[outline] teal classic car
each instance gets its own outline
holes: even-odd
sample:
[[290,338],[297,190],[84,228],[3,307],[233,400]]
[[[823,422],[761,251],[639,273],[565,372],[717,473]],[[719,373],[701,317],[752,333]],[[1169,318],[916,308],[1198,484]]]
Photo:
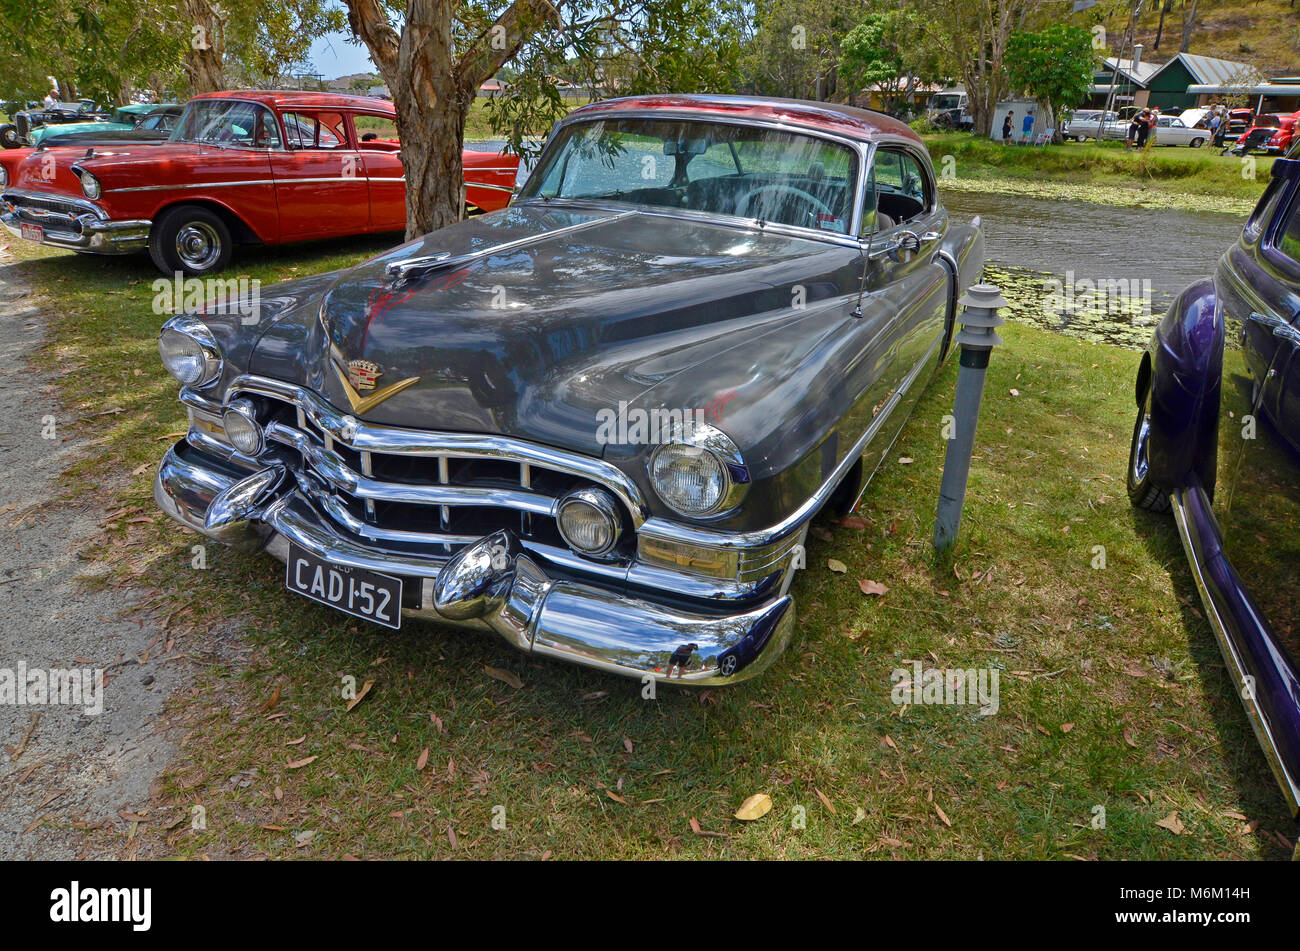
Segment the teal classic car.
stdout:
[[182,110],[182,106],[175,104],[133,104],[114,108],[111,120],[97,120],[44,125],[30,129],[26,137],[28,144],[33,147],[57,138],[61,142],[68,136],[91,132],[97,137],[107,133],[157,133],[153,137],[161,141],[169,135]]

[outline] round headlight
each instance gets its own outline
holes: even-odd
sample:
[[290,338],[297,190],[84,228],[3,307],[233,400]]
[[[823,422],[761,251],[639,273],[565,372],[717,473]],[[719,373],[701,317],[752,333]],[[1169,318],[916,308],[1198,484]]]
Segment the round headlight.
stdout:
[[99,180],[90,173],[82,171],[81,176],[81,185],[83,193],[88,199],[95,200],[99,198],[101,194],[101,186]]
[[159,353],[164,367],[183,385],[202,386],[214,381],[221,373],[221,357],[212,333],[204,322],[195,317],[184,315],[170,320],[164,325],[159,338]]
[[592,488],[584,488],[565,496],[559,503],[557,513],[557,526],[566,543],[574,550],[586,555],[599,556],[607,554],[614,546],[618,539],[621,518],[617,502],[606,492]]
[[264,432],[256,417],[255,407],[248,399],[236,399],[223,412],[223,426],[227,439],[236,450],[245,456],[254,457],[260,454],[264,447]]
[[742,500],[749,487],[749,474],[735,444],[728,435],[712,425],[697,422],[682,427],[673,433],[673,440],[657,447],[650,456],[648,468],[652,486],[661,499],[678,514],[697,518],[729,512]]
[[6,188],[9,182],[7,169],[2,165],[0,165],[0,188]]
[[684,515],[696,517],[706,515],[715,510],[725,494],[727,483],[726,471],[719,459],[706,449],[677,443],[660,446],[651,457],[650,470],[655,490],[670,507]]

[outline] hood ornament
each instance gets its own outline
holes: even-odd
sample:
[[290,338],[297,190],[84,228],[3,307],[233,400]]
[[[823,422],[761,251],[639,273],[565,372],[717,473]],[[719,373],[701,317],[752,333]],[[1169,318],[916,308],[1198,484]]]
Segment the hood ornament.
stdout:
[[[383,374],[375,363],[363,360],[355,360],[348,363],[346,371],[336,362],[331,361],[346,397],[354,413],[360,416],[389,398],[418,382],[421,378],[417,376],[402,380],[375,391],[377,378]],[[367,391],[374,390],[370,395],[364,396],[359,392],[363,389]]]

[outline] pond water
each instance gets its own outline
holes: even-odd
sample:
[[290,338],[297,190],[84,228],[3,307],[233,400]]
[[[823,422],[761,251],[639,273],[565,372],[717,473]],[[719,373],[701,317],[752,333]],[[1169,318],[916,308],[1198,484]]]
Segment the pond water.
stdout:
[[1244,222],[1239,215],[1158,208],[1132,208],[1000,194],[947,192],[940,195],[951,216],[963,221],[979,213],[983,222],[990,281],[1000,284],[1012,306],[1009,316],[1055,330],[1130,347],[1141,347],[1175,295],[1191,282],[1210,275],[1219,257],[1238,237]]

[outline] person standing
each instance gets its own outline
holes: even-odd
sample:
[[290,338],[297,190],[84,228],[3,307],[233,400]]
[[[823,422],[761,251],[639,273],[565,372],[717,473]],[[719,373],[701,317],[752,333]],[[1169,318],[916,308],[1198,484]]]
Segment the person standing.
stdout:
[[1144,108],[1136,117],[1136,126],[1135,146],[1140,150],[1145,148],[1149,134],[1150,128],[1150,110]]
[[1025,116],[1022,123],[1022,144],[1031,144],[1032,136],[1035,123],[1035,118],[1032,112],[1028,112]]
[[1129,122],[1126,131],[1125,146],[1126,150],[1131,150],[1138,135],[1140,123],[1139,117],[1140,113],[1134,113]]
[[59,102],[58,93],[57,89],[51,88],[44,100],[44,106],[47,108],[51,108]]
[[1014,111],[1009,110],[1004,119],[1002,127],[1002,141],[1004,145],[1010,143],[1013,123]]
[[1156,144],[1157,132],[1161,113],[1159,107],[1154,107],[1151,111],[1148,117],[1148,135],[1146,145],[1148,148]]

